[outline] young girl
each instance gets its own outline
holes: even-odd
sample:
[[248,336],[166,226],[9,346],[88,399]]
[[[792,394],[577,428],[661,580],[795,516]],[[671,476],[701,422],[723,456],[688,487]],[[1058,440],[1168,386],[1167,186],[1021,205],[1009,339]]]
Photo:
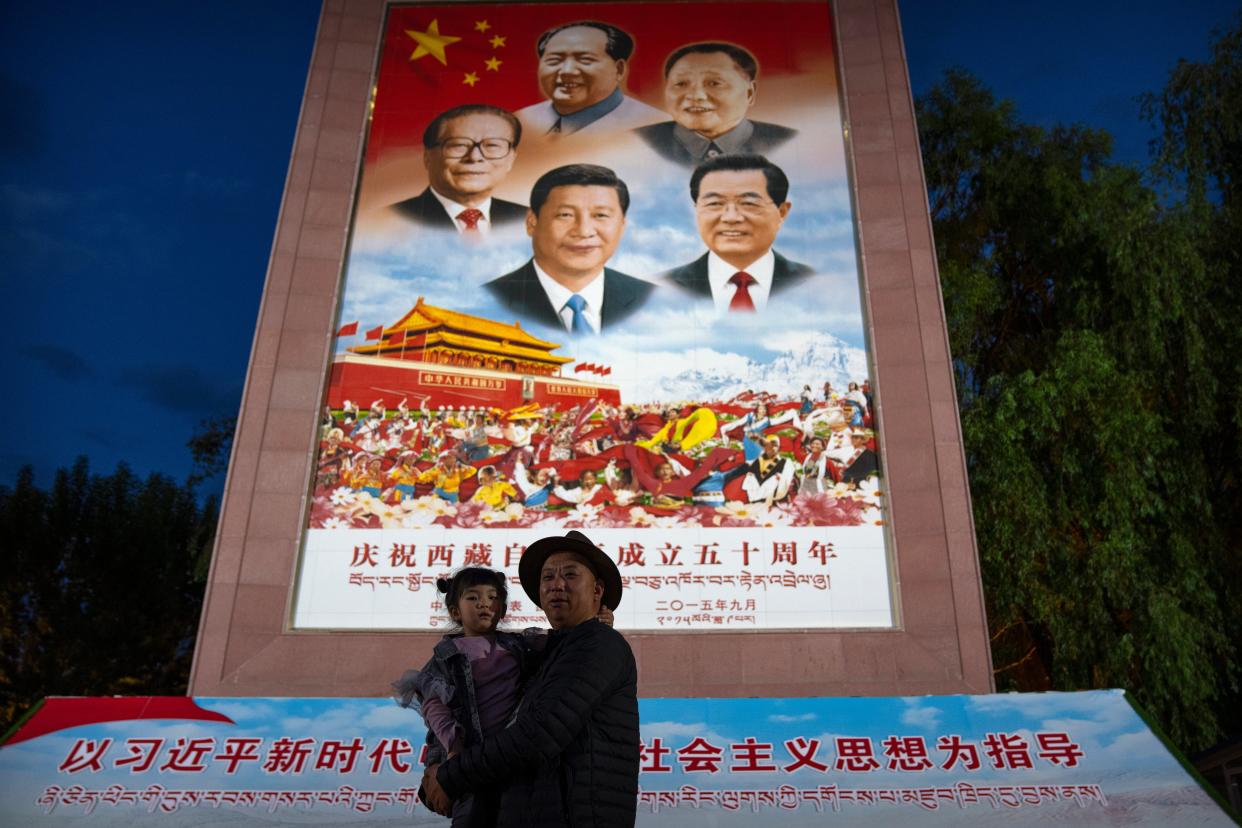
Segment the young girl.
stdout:
[[[400,705],[420,711],[428,727],[426,764],[438,763],[504,728],[515,708],[523,681],[533,672],[535,655],[543,649],[543,631],[534,629],[519,633],[496,630],[506,610],[508,594],[504,573],[475,566],[459,570],[452,578],[440,577],[436,583],[451,617],[461,631],[448,634],[434,648],[432,657],[421,670],[409,670],[394,685]],[[498,795],[477,794],[454,803],[452,826],[494,826],[497,818]]]

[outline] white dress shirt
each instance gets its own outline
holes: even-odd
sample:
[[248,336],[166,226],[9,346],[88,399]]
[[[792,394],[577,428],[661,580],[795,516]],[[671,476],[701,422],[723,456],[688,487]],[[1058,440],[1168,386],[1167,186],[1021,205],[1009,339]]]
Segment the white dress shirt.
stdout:
[[477,209],[484,215],[477,221],[477,230],[482,235],[489,235],[491,228],[490,217],[491,197],[489,196],[484,203],[474,208],[454,201],[437,192],[434,188],[430,188],[431,193],[444,208],[453,221],[459,233],[466,231],[466,224],[457,217],[461,212],[468,209]]
[[774,254],[770,248],[757,260],[742,268],[738,268],[726,262],[713,252],[708,254],[708,278],[715,308],[718,313],[727,313],[731,302],[737,289],[736,285],[728,283],[730,279],[740,271],[744,271],[757,281],[749,287],[749,293],[757,313],[763,311],[770,295],[774,271],[775,259]]
[[[532,261],[538,279],[545,292],[567,331],[572,331],[573,310],[565,304],[575,292],[558,283],[541,268],[537,261]],[[587,303],[582,311],[583,315],[594,333],[598,334],[601,330],[605,275],[602,269],[586,286],[577,292]]]

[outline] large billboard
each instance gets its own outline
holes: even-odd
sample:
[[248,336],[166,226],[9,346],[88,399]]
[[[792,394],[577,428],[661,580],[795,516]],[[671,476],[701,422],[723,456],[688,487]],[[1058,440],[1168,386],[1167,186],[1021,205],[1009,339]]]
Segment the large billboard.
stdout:
[[[821,826],[834,820],[866,825],[970,826],[993,825],[1231,825],[1231,820],[1139,717],[1120,690],[1070,693],[921,697],[758,699],[649,698],[640,700],[642,750],[637,826]],[[448,825],[418,801],[422,744],[418,716],[384,698],[159,698],[49,699],[0,750],[0,824],[28,826],[344,825]]]
[[[891,627],[895,624],[874,388],[871,380],[830,11],[826,3],[688,3],[408,5],[388,9],[351,234],[292,621],[302,629],[434,629],[448,623],[434,586],[436,576],[471,563],[515,573],[524,546],[539,537],[579,528],[618,562],[627,589],[615,623],[624,630],[716,630]],[[517,594],[508,618],[538,624],[543,615]]]

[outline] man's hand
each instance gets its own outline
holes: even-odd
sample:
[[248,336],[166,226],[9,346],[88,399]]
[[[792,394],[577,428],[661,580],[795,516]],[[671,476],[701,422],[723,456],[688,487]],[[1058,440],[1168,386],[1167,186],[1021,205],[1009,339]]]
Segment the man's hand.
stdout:
[[596,617],[602,623],[610,627],[614,627],[614,615],[612,610],[601,604],[600,612]]
[[440,765],[438,763],[425,768],[422,785],[425,798],[425,804],[436,813],[447,817],[452,815],[452,802],[439,783],[436,774]]

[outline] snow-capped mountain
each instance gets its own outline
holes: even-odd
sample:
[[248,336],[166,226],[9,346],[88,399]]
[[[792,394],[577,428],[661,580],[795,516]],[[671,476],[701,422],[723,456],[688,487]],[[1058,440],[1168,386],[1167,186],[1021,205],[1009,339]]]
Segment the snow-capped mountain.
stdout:
[[644,363],[642,376],[630,377],[621,383],[626,402],[643,403],[688,400],[703,401],[728,398],[747,390],[765,391],[783,396],[796,397],[804,385],[809,385],[818,397],[825,380],[844,391],[849,381],[860,381],[869,376],[865,350],[849,345],[833,335],[809,336],[801,348],[778,351],[769,362],[762,362],[734,353],[697,351],[688,361]]

